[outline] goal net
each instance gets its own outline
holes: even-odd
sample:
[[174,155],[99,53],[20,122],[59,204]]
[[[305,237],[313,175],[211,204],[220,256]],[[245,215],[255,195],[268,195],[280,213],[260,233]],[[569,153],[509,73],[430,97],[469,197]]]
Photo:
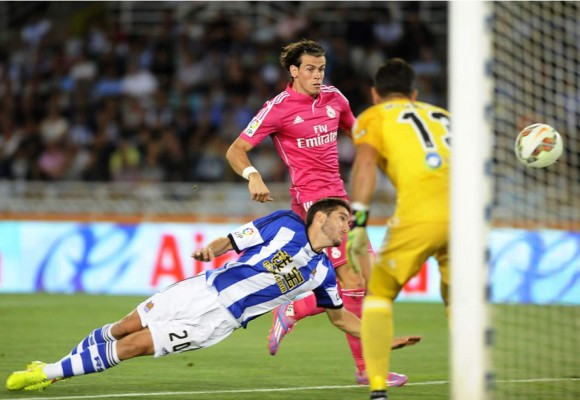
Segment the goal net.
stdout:
[[[492,155],[493,159],[492,214],[489,248],[490,252],[491,318],[494,334],[492,349],[492,370],[495,376],[493,399],[575,399],[580,398],[580,132],[580,8],[577,2],[490,2],[491,74],[493,90],[491,121],[493,136]],[[514,155],[514,138],[525,126],[538,122],[551,125],[562,134],[565,151],[559,162],[545,169],[528,168],[518,163]]]
[[[454,138],[452,182],[452,391],[454,399],[537,400],[580,398],[580,3],[571,2],[474,2],[452,5],[450,40],[450,88]],[[519,131],[534,123],[548,123],[562,134],[565,150],[557,164],[543,169],[529,168],[519,163],[514,153],[514,142]]]

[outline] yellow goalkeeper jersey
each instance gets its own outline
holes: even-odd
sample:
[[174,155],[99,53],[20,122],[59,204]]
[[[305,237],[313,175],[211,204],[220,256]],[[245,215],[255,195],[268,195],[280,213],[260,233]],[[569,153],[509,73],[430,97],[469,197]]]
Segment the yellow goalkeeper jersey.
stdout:
[[450,156],[450,133],[449,128],[450,116],[447,110],[425,103],[403,99],[397,99],[372,106],[361,114],[353,128],[353,140],[356,145],[366,143],[377,149],[380,156],[379,168],[386,174],[397,190],[397,203],[394,220],[400,223],[411,221],[446,221],[449,217],[449,178]]

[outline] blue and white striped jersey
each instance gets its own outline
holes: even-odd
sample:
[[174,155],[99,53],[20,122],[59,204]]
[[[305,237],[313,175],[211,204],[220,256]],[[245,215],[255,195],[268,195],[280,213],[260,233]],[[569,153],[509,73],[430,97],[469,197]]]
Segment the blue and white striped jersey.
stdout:
[[228,263],[221,268],[207,271],[206,278],[208,283],[216,288],[220,302],[229,310],[237,321],[245,328],[249,321],[304,293],[311,291],[315,293],[318,307],[331,308],[342,308],[342,300],[337,289],[336,276],[331,262],[324,252],[318,253],[312,249],[308,239],[305,224],[299,216],[292,211],[277,211],[271,214],[244,225],[228,235],[236,251],[242,253],[237,261]]

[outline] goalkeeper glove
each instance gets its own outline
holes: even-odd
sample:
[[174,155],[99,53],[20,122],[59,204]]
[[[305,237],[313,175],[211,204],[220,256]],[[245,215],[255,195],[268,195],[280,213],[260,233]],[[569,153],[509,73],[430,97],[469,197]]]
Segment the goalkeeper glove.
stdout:
[[368,219],[368,212],[367,207],[359,203],[353,203],[353,212],[352,227],[348,234],[346,247],[347,257],[350,267],[356,272],[361,272],[360,257],[366,253],[368,245],[368,240],[366,230],[366,226]]

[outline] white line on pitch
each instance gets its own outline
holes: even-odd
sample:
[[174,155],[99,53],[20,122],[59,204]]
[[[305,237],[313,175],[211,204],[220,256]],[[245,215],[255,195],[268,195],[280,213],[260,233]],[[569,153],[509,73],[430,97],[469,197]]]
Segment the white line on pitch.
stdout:
[[[53,397],[42,397],[26,398],[26,400],[64,400],[87,399],[103,399],[110,398],[141,397],[166,396],[187,395],[222,394],[273,392],[285,392],[315,390],[326,390],[358,388],[364,388],[367,386],[361,385],[343,385],[341,386],[321,386],[305,387],[248,389],[217,390],[197,391],[163,392],[141,393],[108,394],[98,395],[71,396]],[[497,380],[498,383],[522,383],[545,382],[568,381],[580,381],[580,378],[539,378],[535,379]],[[425,382],[414,382],[408,383],[404,386],[417,386],[440,385],[448,384],[450,381],[429,381]],[[12,399],[0,399],[1,400],[14,400]]]

